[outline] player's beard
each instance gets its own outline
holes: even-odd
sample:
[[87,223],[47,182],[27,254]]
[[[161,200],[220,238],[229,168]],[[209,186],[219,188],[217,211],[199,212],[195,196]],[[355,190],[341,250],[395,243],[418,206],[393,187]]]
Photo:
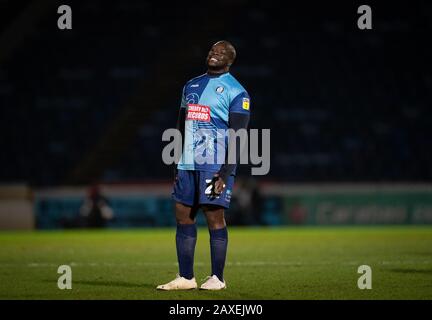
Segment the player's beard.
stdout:
[[226,72],[225,68],[226,70],[227,65],[225,64],[221,66],[214,66],[207,63],[207,67],[209,72],[211,73],[215,73],[217,74]]

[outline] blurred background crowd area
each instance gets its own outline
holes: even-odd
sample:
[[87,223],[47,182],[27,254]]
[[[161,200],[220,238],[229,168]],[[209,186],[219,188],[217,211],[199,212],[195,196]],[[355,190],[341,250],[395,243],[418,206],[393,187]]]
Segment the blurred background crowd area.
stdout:
[[227,39],[236,46],[239,55],[231,73],[248,89],[252,99],[251,128],[271,128],[271,170],[264,180],[301,182],[314,181],[432,181],[432,112],[431,21],[432,5],[425,1],[406,4],[371,4],[373,15],[373,30],[358,30],[357,25],[359,2],[286,4],[258,1],[222,1],[214,6],[195,1],[169,3],[134,0],[113,2],[99,1],[69,1],[72,11],[72,30],[58,30],[57,1],[1,1],[0,72],[0,123],[2,140],[0,158],[0,182],[23,181],[33,186],[51,186],[69,184],[85,184],[96,180],[104,182],[134,182],[169,180],[173,173],[161,161],[162,131],[175,125],[182,87],[187,80],[205,72],[205,57],[210,46],[219,39]]
[[[171,193],[172,169],[162,162],[161,153],[166,143],[160,141],[164,130],[175,127],[182,88],[186,81],[205,72],[205,58],[212,43],[222,39],[230,40],[237,49],[237,60],[230,71],[247,89],[251,97],[251,128],[271,128],[271,165],[269,175],[250,178],[250,167],[241,165],[229,218],[232,224],[333,223],[432,223],[432,111],[431,107],[432,83],[431,45],[432,3],[425,1],[403,3],[371,2],[373,30],[360,30],[357,25],[359,7],[364,2],[348,1],[286,3],[271,1],[224,0],[213,3],[194,1],[168,3],[157,1],[134,0],[110,2],[100,0],[59,2],[55,0],[25,1],[0,0],[0,125],[1,131],[0,188],[0,207],[4,218],[1,227],[27,211],[28,225],[40,228],[84,226],[83,213],[95,187],[102,184],[107,200],[102,211],[111,218],[102,224],[110,226],[152,226],[173,224]],[[59,30],[57,8],[64,3],[72,8],[72,30]],[[411,187],[420,182],[424,187]]]

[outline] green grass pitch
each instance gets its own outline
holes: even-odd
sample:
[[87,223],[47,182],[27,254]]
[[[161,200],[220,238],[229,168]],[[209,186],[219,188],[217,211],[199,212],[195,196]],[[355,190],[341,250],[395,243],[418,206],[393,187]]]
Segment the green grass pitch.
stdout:
[[[174,236],[175,229],[104,230],[96,231],[0,232],[0,299],[258,299],[432,299],[432,227],[389,227],[295,227],[273,228],[239,228],[229,227],[229,245],[225,277],[228,287],[226,291],[210,292],[197,290],[177,292],[164,292],[155,290],[156,285],[173,279],[177,271]],[[198,240],[195,258],[195,275],[199,284],[210,273],[209,235],[205,227],[198,231]],[[57,288],[57,267],[64,264],[72,266],[72,290],[61,290]],[[358,275],[357,268],[364,263],[372,268],[372,290],[360,290],[357,286]]]

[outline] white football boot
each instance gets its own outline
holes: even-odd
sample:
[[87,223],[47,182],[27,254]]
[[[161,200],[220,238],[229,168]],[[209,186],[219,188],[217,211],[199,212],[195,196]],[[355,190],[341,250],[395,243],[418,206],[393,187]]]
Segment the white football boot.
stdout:
[[165,284],[159,285],[157,287],[158,290],[183,290],[196,289],[197,287],[197,283],[195,279],[196,278],[193,278],[189,280],[177,274],[176,279],[172,280],[172,281]]
[[219,280],[219,278],[215,275],[206,278],[206,280],[200,287],[201,290],[217,290],[226,289],[226,283]]

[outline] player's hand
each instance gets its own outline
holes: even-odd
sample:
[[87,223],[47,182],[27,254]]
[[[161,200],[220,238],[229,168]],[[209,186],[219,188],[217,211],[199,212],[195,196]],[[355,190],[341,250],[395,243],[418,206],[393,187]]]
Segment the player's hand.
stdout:
[[214,193],[218,195],[220,195],[223,191],[226,185],[222,178],[217,174],[216,175],[215,173],[214,178],[216,178],[218,179],[215,179],[214,188]]
[[212,179],[206,179],[207,188],[206,186],[205,194],[211,199],[219,198],[220,195],[225,187],[225,183],[223,181],[218,175],[219,174],[215,174]]

